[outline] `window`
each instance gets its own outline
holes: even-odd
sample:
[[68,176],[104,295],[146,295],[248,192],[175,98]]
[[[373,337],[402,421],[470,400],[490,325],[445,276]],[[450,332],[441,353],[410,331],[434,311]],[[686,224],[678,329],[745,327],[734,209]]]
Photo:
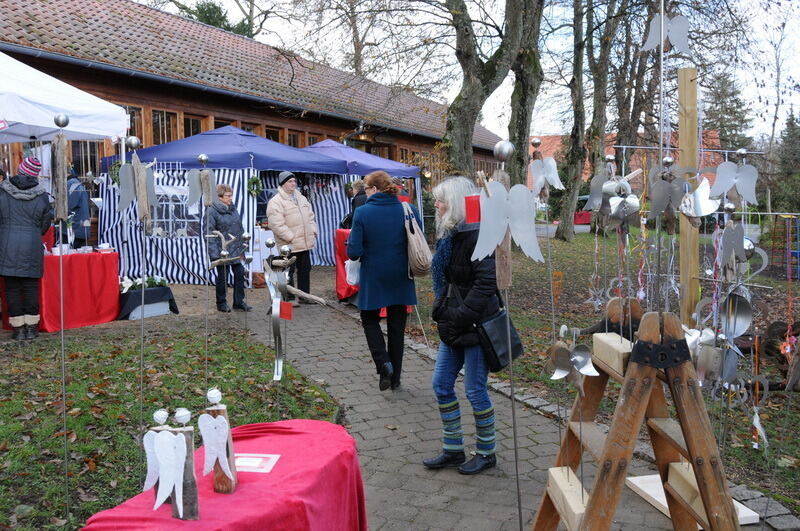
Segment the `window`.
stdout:
[[268,128],[269,127],[265,128],[265,132],[264,136],[268,139],[276,142],[280,142],[280,129]]
[[152,110],[153,128],[153,144],[156,145],[167,143],[177,139],[177,114],[172,112],[157,110]]
[[203,117],[194,115],[184,114],[184,137],[193,136],[202,132],[202,123]]
[[242,130],[246,131],[251,133],[258,134],[258,130],[260,126],[258,124],[252,123],[242,122],[241,127]]
[[286,142],[289,146],[298,148],[303,147],[301,144],[302,132],[289,130],[287,137],[287,142]]
[[226,119],[222,118],[215,118],[214,121],[214,129],[215,129],[233,124],[233,120]]
[[399,148],[399,160],[404,163],[408,162],[409,156],[409,150],[406,148]]
[[130,122],[128,132],[128,136],[135,136],[141,140],[143,140],[142,115],[142,109],[138,107],[123,105],[124,108],[129,116],[129,120]]
[[188,196],[184,194],[184,189],[177,188],[173,189],[161,188],[157,186],[157,201],[153,221],[154,231],[168,237],[196,237],[202,233],[198,205],[191,206],[187,204]]
[[309,133],[308,136],[308,145],[312,145],[317,143],[321,141],[324,137],[322,135],[314,133]]
[[76,172],[80,176],[86,176],[90,171],[94,176],[98,175],[99,163],[102,142],[90,141],[71,141],[72,165]]

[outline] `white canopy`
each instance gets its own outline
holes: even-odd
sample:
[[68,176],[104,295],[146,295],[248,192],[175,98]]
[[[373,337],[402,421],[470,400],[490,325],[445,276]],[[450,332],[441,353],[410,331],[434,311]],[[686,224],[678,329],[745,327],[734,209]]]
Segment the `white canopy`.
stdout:
[[128,125],[128,118],[124,109],[83,91],[35,69],[0,52],[0,143],[27,142],[33,137],[41,141],[50,141],[60,130],[54,125],[54,117],[61,112],[69,116],[69,124],[63,131],[68,140],[99,140],[115,136],[124,138]]

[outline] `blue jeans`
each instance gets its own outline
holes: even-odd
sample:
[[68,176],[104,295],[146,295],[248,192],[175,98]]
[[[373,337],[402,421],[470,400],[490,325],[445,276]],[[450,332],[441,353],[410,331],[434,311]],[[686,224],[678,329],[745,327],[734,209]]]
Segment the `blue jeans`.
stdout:
[[495,454],[494,409],[486,387],[489,370],[480,346],[462,347],[452,347],[440,341],[433,377],[432,386],[437,399],[439,410],[443,424],[443,450],[454,452],[463,450],[463,434],[457,397],[454,390],[455,382],[459,372],[463,366],[466,395],[472,407],[476,422],[476,451],[480,454]]

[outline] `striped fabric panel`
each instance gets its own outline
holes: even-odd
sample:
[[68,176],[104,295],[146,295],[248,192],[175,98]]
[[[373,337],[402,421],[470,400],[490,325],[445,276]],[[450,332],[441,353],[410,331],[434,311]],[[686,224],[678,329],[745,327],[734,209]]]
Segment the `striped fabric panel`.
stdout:
[[[99,221],[99,243],[108,243],[120,252],[120,275],[136,278],[143,274],[142,259],[146,259],[144,270],[146,276],[162,276],[170,283],[192,284],[215,283],[217,271],[208,271],[208,261],[205,239],[199,236],[179,238],[146,237],[146,258],[142,253],[142,231],[138,228],[136,203],[132,204],[125,212],[117,213],[119,195],[118,187],[111,182],[107,175],[102,175],[101,194],[103,204]],[[230,169],[219,169],[214,172],[218,183],[230,184],[234,192],[235,204],[242,217],[244,228],[252,232],[255,221],[256,200],[247,193],[247,182],[253,170],[249,169],[234,170]],[[173,166],[156,167],[156,172],[164,173],[158,177],[158,183],[167,186],[186,186],[185,171]],[[200,224],[205,227],[205,220],[201,207]],[[233,278],[231,272],[227,281],[232,282]]]

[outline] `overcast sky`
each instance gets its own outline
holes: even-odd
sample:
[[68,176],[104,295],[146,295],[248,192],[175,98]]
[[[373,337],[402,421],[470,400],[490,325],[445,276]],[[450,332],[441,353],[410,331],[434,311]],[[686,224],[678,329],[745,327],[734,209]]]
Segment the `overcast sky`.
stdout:
[[[533,119],[532,134],[540,135],[568,133],[571,127],[571,119],[569,113],[569,97],[566,89],[559,89],[551,84],[544,86],[538,99]],[[507,127],[510,114],[509,103],[513,82],[512,73],[488,100],[483,110],[482,124],[502,138],[507,137]],[[737,69],[743,95],[750,103],[753,120],[751,135],[769,134],[772,110],[758,103],[759,92],[756,88],[750,69],[742,67]],[[270,44],[283,46],[299,33],[298,29],[292,27],[285,22],[276,20],[273,24],[268,23],[267,32],[256,39]],[[785,46],[787,74],[800,81],[800,61],[795,60],[794,54],[796,50],[800,50],[800,34],[789,30]],[[782,129],[789,110],[792,105],[800,112],[800,93],[796,91],[788,93],[779,120],[778,132]],[[767,41],[768,36],[758,24],[754,24],[752,35],[758,47],[764,52],[768,51]],[[233,0],[222,0],[232,20],[239,20],[239,16]],[[448,101],[452,101],[460,87],[455,83],[445,95]],[[800,16],[788,26],[795,29],[800,22]],[[753,3],[748,0],[739,0],[750,8]],[[762,20],[764,15],[756,12]],[[702,91],[698,96],[702,100]]]

